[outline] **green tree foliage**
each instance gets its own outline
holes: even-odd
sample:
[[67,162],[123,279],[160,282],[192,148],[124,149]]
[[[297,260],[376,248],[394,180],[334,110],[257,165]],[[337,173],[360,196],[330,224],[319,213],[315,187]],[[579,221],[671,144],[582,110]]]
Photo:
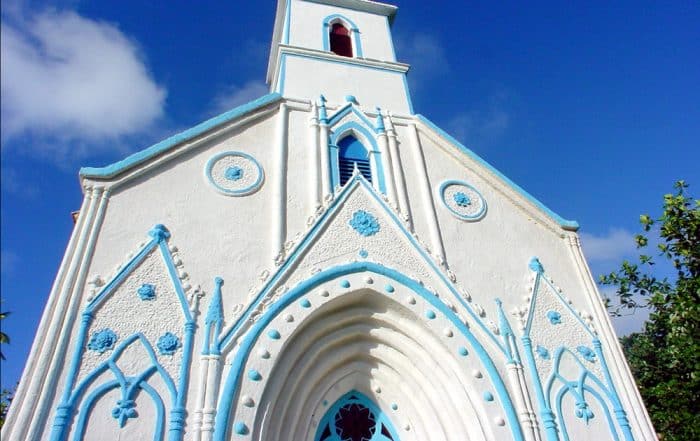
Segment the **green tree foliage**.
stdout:
[[[676,193],[664,195],[663,213],[657,220],[645,214],[640,217],[643,233],[636,236],[637,247],[643,252],[650,247],[649,234],[658,231],[659,236],[658,251],[640,255],[638,262],[624,261],[618,271],[600,277],[601,283],[617,286],[619,306],[610,312],[615,315],[626,309],[648,308],[651,314],[642,331],[622,338],[622,346],[656,429],[664,441],[700,440],[700,200],[694,200],[686,195],[687,183],[680,181],[675,184]],[[672,264],[674,274],[670,277],[658,276],[661,260]]]
[[0,392],[0,429],[3,426],[5,421],[8,410],[14,396],[14,391],[6,389],[2,389]]
[[[0,349],[2,344],[9,344],[10,340],[8,335],[5,333],[1,331],[2,328],[0,327]],[[10,313],[8,312],[0,312],[0,320],[5,319]],[[5,360],[5,356],[2,353],[1,348],[0,350],[0,360]]]

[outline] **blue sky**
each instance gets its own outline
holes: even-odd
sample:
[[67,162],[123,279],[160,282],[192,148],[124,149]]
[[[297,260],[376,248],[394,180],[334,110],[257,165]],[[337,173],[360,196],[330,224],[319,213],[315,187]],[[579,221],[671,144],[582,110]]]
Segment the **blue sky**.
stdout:
[[[563,217],[579,220],[585,251],[595,275],[612,270],[622,258],[634,255],[633,235],[637,232],[639,213],[658,214],[662,195],[671,191],[674,180],[686,179],[697,197],[700,183],[700,3],[691,1],[659,2],[634,1],[546,2],[429,1],[395,1],[400,8],[393,29],[399,59],[412,65],[409,80],[415,111],[429,117]],[[264,79],[275,8],[274,2],[159,2],[125,1],[58,2],[6,0],[2,4],[2,226],[2,309],[13,313],[1,324],[13,341],[3,348],[2,385],[8,387],[18,380],[72,228],[70,213],[81,205],[78,167],[105,165],[227,109],[266,93]],[[622,332],[636,328],[640,315],[616,323]]]

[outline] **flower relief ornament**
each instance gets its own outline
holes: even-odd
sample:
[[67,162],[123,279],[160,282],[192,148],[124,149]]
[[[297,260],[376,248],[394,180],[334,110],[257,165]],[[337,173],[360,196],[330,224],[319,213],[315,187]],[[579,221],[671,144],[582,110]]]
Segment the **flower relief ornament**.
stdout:
[[167,332],[159,338],[157,342],[157,346],[161,355],[173,355],[176,351],[181,345],[180,341],[177,336],[176,336],[170,332]]
[[352,218],[349,222],[350,226],[363,236],[367,237],[376,234],[380,229],[379,223],[376,217],[366,211],[362,210],[359,210],[354,213]]
[[139,288],[138,288],[137,292],[141,300],[148,301],[146,300],[151,300],[155,299],[155,286],[151,284],[144,284]]
[[205,167],[205,176],[209,183],[219,192],[228,196],[243,196],[251,194],[258,190],[261,186],[264,179],[264,175],[262,167],[254,157],[244,152],[238,151],[226,151],[217,154],[210,158]]
[[443,204],[454,216],[462,220],[469,221],[476,221],[481,219],[485,215],[487,206],[485,200],[477,190],[466,182],[458,180],[447,180],[439,186],[438,193]]
[[91,350],[95,351],[101,354],[113,348],[118,338],[116,334],[110,328],[106,328],[99,331],[94,332],[91,337],[88,343],[87,347]]
[[232,166],[227,168],[224,174],[224,175],[228,180],[232,181],[236,181],[242,178],[244,173],[242,168],[238,166]]
[[460,191],[455,193],[454,192],[453,198],[456,204],[461,207],[466,207],[470,205],[471,203],[471,199],[464,192]]

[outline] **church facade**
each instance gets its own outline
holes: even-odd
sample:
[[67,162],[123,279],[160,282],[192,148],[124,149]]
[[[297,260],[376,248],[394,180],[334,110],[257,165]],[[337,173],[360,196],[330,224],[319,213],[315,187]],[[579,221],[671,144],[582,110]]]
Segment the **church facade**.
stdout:
[[460,440],[654,440],[655,435],[583,255],[575,222],[562,219],[413,108],[405,79],[410,66],[396,60],[390,31],[396,7],[368,0],[278,0],[267,78],[271,92],[109,166],[80,169],[84,200],[2,436],[8,440],[194,440],[365,441]]

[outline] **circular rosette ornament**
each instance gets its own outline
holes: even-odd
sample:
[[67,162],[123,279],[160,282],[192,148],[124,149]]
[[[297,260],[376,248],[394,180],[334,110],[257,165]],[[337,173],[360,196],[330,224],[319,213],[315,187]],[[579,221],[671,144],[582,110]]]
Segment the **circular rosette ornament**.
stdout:
[[258,190],[262,185],[264,178],[263,170],[259,163],[250,155],[242,152],[232,151],[220,153],[211,158],[207,163],[205,170],[205,175],[210,184],[219,192],[228,196],[243,196],[248,195]]
[[458,218],[467,221],[475,221],[479,220],[485,216],[487,210],[487,206],[486,202],[479,192],[473,187],[465,182],[456,180],[449,180],[442,183],[439,189],[440,198],[448,210]]

